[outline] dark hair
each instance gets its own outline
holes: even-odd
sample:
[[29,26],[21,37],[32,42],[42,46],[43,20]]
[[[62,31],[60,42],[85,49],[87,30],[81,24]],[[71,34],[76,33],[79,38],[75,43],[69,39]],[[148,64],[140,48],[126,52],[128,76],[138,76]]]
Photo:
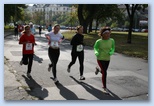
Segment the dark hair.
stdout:
[[103,32],[107,31],[105,30],[111,31],[111,28],[109,27],[102,27],[100,30],[99,34],[97,35],[102,36]]
[[21,32],[25,33],[26,28],[30,28],[30,26],[29,25],[25,25],[24,28],[25,29]]

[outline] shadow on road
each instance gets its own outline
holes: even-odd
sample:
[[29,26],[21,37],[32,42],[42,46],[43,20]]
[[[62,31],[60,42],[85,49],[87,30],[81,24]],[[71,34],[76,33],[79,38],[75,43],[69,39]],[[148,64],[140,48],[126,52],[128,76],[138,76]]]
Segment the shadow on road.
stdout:
[[78,98],[77,95],[70,90],[65,87],[60,83],[57,83],[56,85],[59,90],[60,90],[60,94],[67,100],[83,100],[85,99]]
[[44,58],[41,58],[38,56],[34,54],[33,60],[36,61],[38,61],[38,63],[42,63],[43,59]]
[[29,78],[24,75],[21,76],[24,78],[25,78],[25,80],[28,85],[30,89],[31,90],[26,90],[29,95],[30,93],[30,95],[35,97],[39,99],[40,100],[44,100],[44,98],[48,96],[48,92],[47,89],[41,87],[32,77],[30,78]]
[[87,91],[100,100],[121,100],[118,96],[114,94],[110,91],[109,90],[110,94],[109,96],[109,94],[105,94],[101,91],[88,84],[84,82],[81,82],[77,80],[72,76],[70,76],[72,79],[85,88],[86,92]]

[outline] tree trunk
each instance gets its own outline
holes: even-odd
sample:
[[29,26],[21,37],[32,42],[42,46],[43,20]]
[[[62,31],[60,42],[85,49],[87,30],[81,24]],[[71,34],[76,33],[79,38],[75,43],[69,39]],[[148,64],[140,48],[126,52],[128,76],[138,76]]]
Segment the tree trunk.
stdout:
[[86,34],[87,34],[87,28],[88,26],[86,22],[83,22],[83,26],[82,24],[83,28],[83,33]]
[[90,22],[89,27],[89,32],[88,30],[89,33],[92,32],[92,22]]
[[96,27],[95,34],[97,32],[98,24],[99,26],[98,20],[97,18],[96,23]]
[[129,31],[128,34],[127,43],[131,44],[132,43],[131,40],[132,33],[133,23],[133,16],[131,16],[130,19]]
[[132,4],[131,9],[131,13],[130,10],[130,5],[129,4],[125,4],[127,11],[130,21],[129,30],[127,39],[127,43],[131,44],[132,42],[131,41],[132,31],[134,19],[134,14],[138,6],[138,4],[134,5],[136,4]]
[[78,7],[78,17],[80,25],[84,26],[83,27],[83,33],[87,34],[87,26],[88,26],[86,21],[83,16],[83,4],[79,4]]

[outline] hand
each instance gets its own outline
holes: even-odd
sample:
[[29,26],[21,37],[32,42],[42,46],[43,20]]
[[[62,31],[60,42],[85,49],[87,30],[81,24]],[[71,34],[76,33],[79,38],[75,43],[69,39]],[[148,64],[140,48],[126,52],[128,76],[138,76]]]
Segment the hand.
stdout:
[[96,56],[100,55],[98,54],[100,53],[95,53]]
[[58,42],[59,45],[62,41],[62,40],[61,38]]

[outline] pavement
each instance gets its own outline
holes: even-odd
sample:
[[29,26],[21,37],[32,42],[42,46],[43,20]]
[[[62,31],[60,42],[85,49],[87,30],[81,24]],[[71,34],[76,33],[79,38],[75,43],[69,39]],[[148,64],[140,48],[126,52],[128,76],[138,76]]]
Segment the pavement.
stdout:
[[[34,98],[32,96],[28,95],[28,94],[25,90],[20,82],[20,81],[17,80],[16,75],[16,70],[14,70],[12,66],[9,64],[8,60],[9,59],[4,56],[4,100],[34,100]],[[13,34],[13,32],[9,31],[10,32],[5,32],[5,34],[4,38]]]
[[[61,73],[59,73],[59,78],[61,81],[58,86],[51,82],[50,74],[42,72],[42,71],[46,70],[48,62],[48,56],[45,56],[42,49],[46,49],[46,46],[42,46],[42,41],[40,41],[40,47],[37,48],[37,51],[41,51],[35,53],[34,66],[34,70],[38,73],[32,73],[33,78],[29,79],[25,76],[25,71],[24,73],[25,67],[18,65],[21,58],[22,57],[17,55],[21,53],[15,52],[18,44],[12,45],[16,47],[11,49],[15,50],[10,52],[9,48],[5,47],[4,54],[4,100],[148,100],[149,98],[148,94],[149,90],[148,67],[148,61],[138,58],[129,57],[121,54],[115,53],[112,58],[112,62],[110,63],[110,67],[108,73],[108,77],[109,79],[108,84],[111,94],[112,95],[102,95],[101,88],[101,75],[94,76],[93,66],[97,65],[94,60],[95,58],[91,47],[86,47],[85,56],[85,68],[86,74],[85,72],[86,81],[82,82],[78,81],[78,73],[72,72],[73,73],[64,79],[63,76],[67,76],[67,72],[63,71],[70,60],[70,49],[66,50],[62,47],[61,55],[60,60],[58,64],[59,66],[58,68]],[[12,36],[12,32],[5,32],[5,36],[4,38],[8,36]],[[72,70],[79,69],[77,64],[73,66]],[[70,48],[66,45],[70,42],[66,41],[63,46],[66,48]],[[8,40],[7,44],[11,45],[13,43]],[[35,88],[32,86],[35,85]]]

